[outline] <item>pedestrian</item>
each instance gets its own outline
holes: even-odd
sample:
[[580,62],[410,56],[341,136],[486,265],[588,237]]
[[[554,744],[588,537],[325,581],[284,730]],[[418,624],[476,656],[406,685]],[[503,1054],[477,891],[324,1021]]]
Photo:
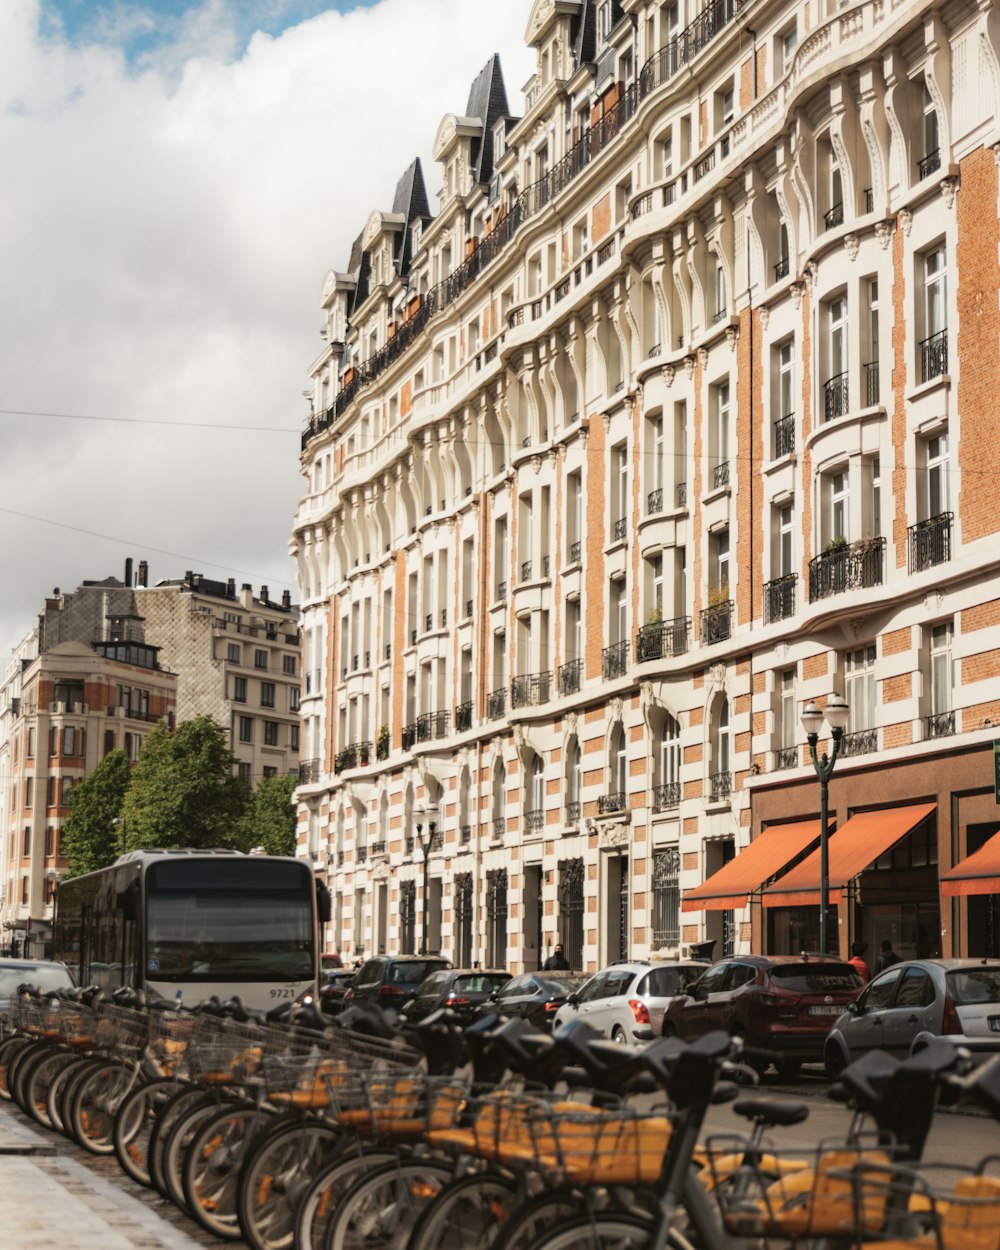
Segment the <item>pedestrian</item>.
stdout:
[[880,953],[876,960],[873,974],[877,975],[893,965],[901,962],[901,957],[894,951],[891,940],[887,939],[883,939],[881,943],[881,948]]
[[543,965],[543,971],[571,970],[571,966],[565,956],[562,944],[556,944],[552,953],[545,961]]
[[867,950],[867,943],[859,940],[853,943],[851,949],[851,957],[848,961],[865,983],[871,980],[871,969],[864,957]]

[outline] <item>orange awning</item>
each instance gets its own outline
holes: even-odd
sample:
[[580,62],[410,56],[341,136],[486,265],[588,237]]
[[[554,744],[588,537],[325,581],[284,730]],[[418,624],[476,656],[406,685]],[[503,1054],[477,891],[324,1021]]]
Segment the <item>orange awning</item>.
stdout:
[[[936,803],[928,803],[888,809],[880,809],[856,814],[828,840],[829,858],[829,904],[839,903],[847,885],[936,809]],[[820,905],[820,852],[818,847],[814,852],[763,892],[762,901],[764,907]]]
[[941,893],[945,896],[961,896],[1000,893],[1000,831],[991,837],[980,849],[961,861],[950,870],[942,874],[940,879]]
[[703,883],[686,893],[682,902],[682,911],[711,910],[730,910],[746,906],[747,896],[776,874],[820,837],[820,823],[819,819],[767,827],[741,852]]

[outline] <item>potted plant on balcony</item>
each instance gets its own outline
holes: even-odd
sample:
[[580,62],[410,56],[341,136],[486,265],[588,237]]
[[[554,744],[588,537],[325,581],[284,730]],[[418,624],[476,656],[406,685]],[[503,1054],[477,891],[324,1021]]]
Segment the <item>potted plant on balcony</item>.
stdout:
[[379,760],[387,759],[389,752],[389,729],[387,724],[383,724],[379,728],[376,739],[376,755]]

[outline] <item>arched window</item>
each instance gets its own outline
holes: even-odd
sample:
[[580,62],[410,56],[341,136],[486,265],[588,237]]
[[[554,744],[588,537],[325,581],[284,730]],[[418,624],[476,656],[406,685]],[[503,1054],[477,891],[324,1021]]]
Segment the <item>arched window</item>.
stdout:
[[678,806],[680,801],[680,728],[676,719],[668,713],[664,717],[654,740],[654,784],[653,811],[664,811]]
[[356,858],[359,863],[364,861],[367,857],[368,843],[369,815],[366,807],[355,808],[356,844]]
[[463,767],[459,783],[459,830],[461,843],[466,844],[471,841],[470,794],[470,778],[468,769]]
[[710,776],[710,796],[713,801],[726,800],[731,792],[731,751],[730,712],[728,699],[724,697],[717,706],[713,722],[712,759],[712,772]]
[[623,810],[627,805],[627,766],[626,739],[623,727],[619,722],[612,731],[610,739],[608,793],[599,797],[599,812],[603,814]]
[[532,758],[530,770],[526,779],[525,810],[525,827],[527,832],[539,832],[544,826],[544,763],[541,756],[535,754]]
[[581,811],[582,777],[582,753],[578,738],[573,738],[569,744],[566,754],[566,770],[565,783],[566,805],[566,820],[570,825],[579,822]]
[[503,838],[506,831],[505,815],[506,797],[506,769],[501,760],[496,766],[493,779],[493,838]]

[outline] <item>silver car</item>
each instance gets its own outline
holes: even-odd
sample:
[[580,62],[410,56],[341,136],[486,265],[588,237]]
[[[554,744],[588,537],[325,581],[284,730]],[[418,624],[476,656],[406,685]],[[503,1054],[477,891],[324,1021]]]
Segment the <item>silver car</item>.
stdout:
[[664,1011],[674,997],[683,993],[686,986],[702,974],[709,965],[704,961],[685,960],[653,963],[641,961],[615,963],[591,977],[557,1012],[553,1027],[557,1028],[575,1019],[581,1019],[606,1036],[622,1043],[649,1039],[660,1034]]
[[879,1049],[903,1058],[923,1048],[931,1039],[942,1038],[971,1050],[986,1053],[1000,1052],[1000,959],[929,959],[903,961],[878,974],[834,1023],[823,1048],[827,1072],[834,1078],[846,1064],[870,1049]]

